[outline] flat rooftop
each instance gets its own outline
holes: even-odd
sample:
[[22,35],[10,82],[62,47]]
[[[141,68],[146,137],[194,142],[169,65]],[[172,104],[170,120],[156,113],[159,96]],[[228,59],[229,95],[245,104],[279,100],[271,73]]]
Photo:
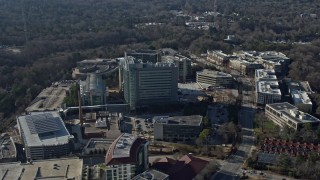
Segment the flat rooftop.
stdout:
[[85,149],[103,149],[108,150],[112,143],[113,143],[114,139],[110,139],[96,138],[92,138],[92,140],[91,138],[85,147]]
[[192,95],[206,95],[206,94],[199,85],[198,83],[178,83],[178,87],[179,91],[183,94]]
[[161,180],[165,179],[169,177],[169,175],[157,170],[153,169],[150,169],[134,177],[132,180],[151,180],[149,179],[157,180]]
[[296,90],[303,91],[304,91],[309,94],[313,92],[308,82],[309,81],[293,81],[289,80],[288,82],[287,80],[288,89],[289,87],[290,91]]
[[6,163],[0,164],[0,179],[5,180],[15,180],[19,179],[23,180],[40,179],[61,180],[73,179],[82,179],[82,173],[83,163],[82,159],[75,158],[71,158],[65,159],[61,158],[59,159],[54,159],[34,161],[30,164],[21,164],[20,162],[10,163]]
[[166,116],[155,116],[153,119],[154,123],[157,124],[177,125],[197,126],[200,126],[203,118],[201,115],[193,115],[191,116],[176,116],[172,117]]
[[53,112],[35,112],[29,115],[19,116],[17,120],[21,130],[21,135],[23,138],[26,146],[32,147],[35,146],[41,146],[67,144],[72,137],[69,133],[64,124],[61,118],[57,112],[51,111]]
[[125,134],[121,134],[119,138],[116,140],[116,144],[113,151],[113,158],[125,157],[129,157],[130,155],[130,150],[133,144],[137,138],[137,137],[133,136],[135,135],[124,133]]
[[256,89],[257,87],[257,92],[260,93],[272,94],[277,95],[281,95],[281,92],[279,88],[278,90],[278,81],[258,81],[257,84]]
[[71,86],[71,84],[67,85],[63,84],[62,85],[56,86],[52,86],[42,90],[39,94],[30,104],[26,109],[27,112],[39,111],[49,111],[56,110],[60,108],[62,103],[63,103],[64,99],[66,96],[66,91],[68,91]]
[[297,107],[287,102],[284,102],[280,103],[266,104],[275,110],[278,111],[280,111],[288,109],[297,109]]
[[259,79],[275,81],[277,80],[277,78],[275,74],[275,71],[274,70],[264,69],[256,69],[255,74],[255,78],[258,80]]
[[281,113],[281,116],[285,116],[293,121],[297,122],[298,123],[303,123],[320,122],[320,120],[309,114],[298,110],[298,108],[294,106],[289,103],[285,102],[281,103],[268,104],[268,106],[272,108]]
[[212,71],[207,69],[203,69],[205,70],[199,71],[198,70],[197,75],[201,75],[211,77],[227,77],[232,78],[232,75],[225,73],[217,71]]
[[304,91],[293,90],[292,92],[291,90],[291,95],[293,99],[293,101],[295,105],[300,104],[307,104],[312,105],[312,103],[307,93]]

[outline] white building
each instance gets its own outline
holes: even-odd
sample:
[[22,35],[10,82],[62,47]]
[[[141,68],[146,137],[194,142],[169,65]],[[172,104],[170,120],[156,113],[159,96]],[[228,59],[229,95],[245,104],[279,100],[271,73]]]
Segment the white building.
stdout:
[[282,103],[267,104],[265,110],[266,117],[278,125],[282,127],[284,126],[288,126],[296,130],[303,128],[305,123],[309,123],[313,129],[319,128],[320,120],[314,117],[307,113],[298,110],[298,108],[286,102],[284,102]]
[[279,88],[277,87],[279,86],[277,81],[259,81],[257,82],[256,83],[256,103],[259,104],[268,104],[278,102],[282,101],[281,100],[281,92]]
[[268,69],[257,69],[255,72],[255,80],[258,81],[277,81],[277,78],[275,74],[275,71],[271,69],[272,70]]
[[229,88],[232,87],[233,83],[233,79],[231,75],[229,74],[217,71],[213,71],[205,69],[202,71],[198,71],[196,74],[196,79],[197,83],[204,84],[206,84],[210,86],[217,87]]
[[74,138],[69,133],[64,124],[61,118],[57,112],[42,112],[40,113],[31,113],[30,115],[20,116],[18,117],[17,122],[20,134],[22,138],[25,147],[26,155],[27,159],[46,159],[56,157],[69,155],[70,151],[70,141]]
[[295,106],[303,108],[303,109],[308,111],[308,112],[312,111],[312,103],[307,93],[304,91],[293,90],[292,92],[291,90],[291,96],[293,100],[293,102]]

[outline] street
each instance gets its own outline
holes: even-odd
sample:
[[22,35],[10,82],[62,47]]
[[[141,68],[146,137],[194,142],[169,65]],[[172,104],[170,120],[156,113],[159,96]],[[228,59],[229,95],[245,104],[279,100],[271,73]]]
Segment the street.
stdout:
[[236,152],[228,157],[221,165],[221,170],[214,174],[210,179],[218,180],[225,179],[240,179],[241,171],[241,166],[249,156],[254,145],[253,123],[254,119],[255,110],[254,109],[253,101],[250,101],[251,98],[254,97],[254,91],[250,91],[253,85],[249,78],[242,78],[243,85],[247,88],[242,88],[242,92],[246,90],[246,94],[248,98],[243,98],[241,107],[238,113],[239,119],[239,124],[242,128],[241,135],[242,133],[242,141],[238,148]]

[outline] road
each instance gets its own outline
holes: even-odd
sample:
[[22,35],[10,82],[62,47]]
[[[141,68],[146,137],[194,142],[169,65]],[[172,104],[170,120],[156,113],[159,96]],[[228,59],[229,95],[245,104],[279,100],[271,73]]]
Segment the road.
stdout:
[[255,111],[253,103],[251,100],[254,95],[252,80],[248,78],[239,78],[245,86],[241,88],[243,92],[246,91],[245,96],[242,97],[248,97],[243,99],[242,104],[238,114],[239,118],[239,124],[242,128],[242,141],[238,148],[237,152],[229,156],[222,164],[221,170],[213,175],[210,179],[216,180],[227,179],[240,179],[240,174],[242,173],[241,168],[242,165],[249,156],[254,145],[253,123]]

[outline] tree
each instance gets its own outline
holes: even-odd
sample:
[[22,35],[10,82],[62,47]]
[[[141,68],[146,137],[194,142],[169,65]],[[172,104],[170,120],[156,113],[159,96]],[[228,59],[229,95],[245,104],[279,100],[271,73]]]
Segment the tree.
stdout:
[[283,154],[280,154],[277,158],[277,162],[278,166],[282,167],[283,169],[287,169],[291,167],[292,166],[292,162],[291,158],[287,155]]
[[209,118],[207,117],[209,116],[205,116],[204,118],[203,116],[203,121],[204,127],[205,127],[208,128],[206,127],[211,127],[211,122]]
[[200,139],[204,141],[206,141],[208,138],[210,134],[210,130],[208,129],[203,129],[199,136]]

